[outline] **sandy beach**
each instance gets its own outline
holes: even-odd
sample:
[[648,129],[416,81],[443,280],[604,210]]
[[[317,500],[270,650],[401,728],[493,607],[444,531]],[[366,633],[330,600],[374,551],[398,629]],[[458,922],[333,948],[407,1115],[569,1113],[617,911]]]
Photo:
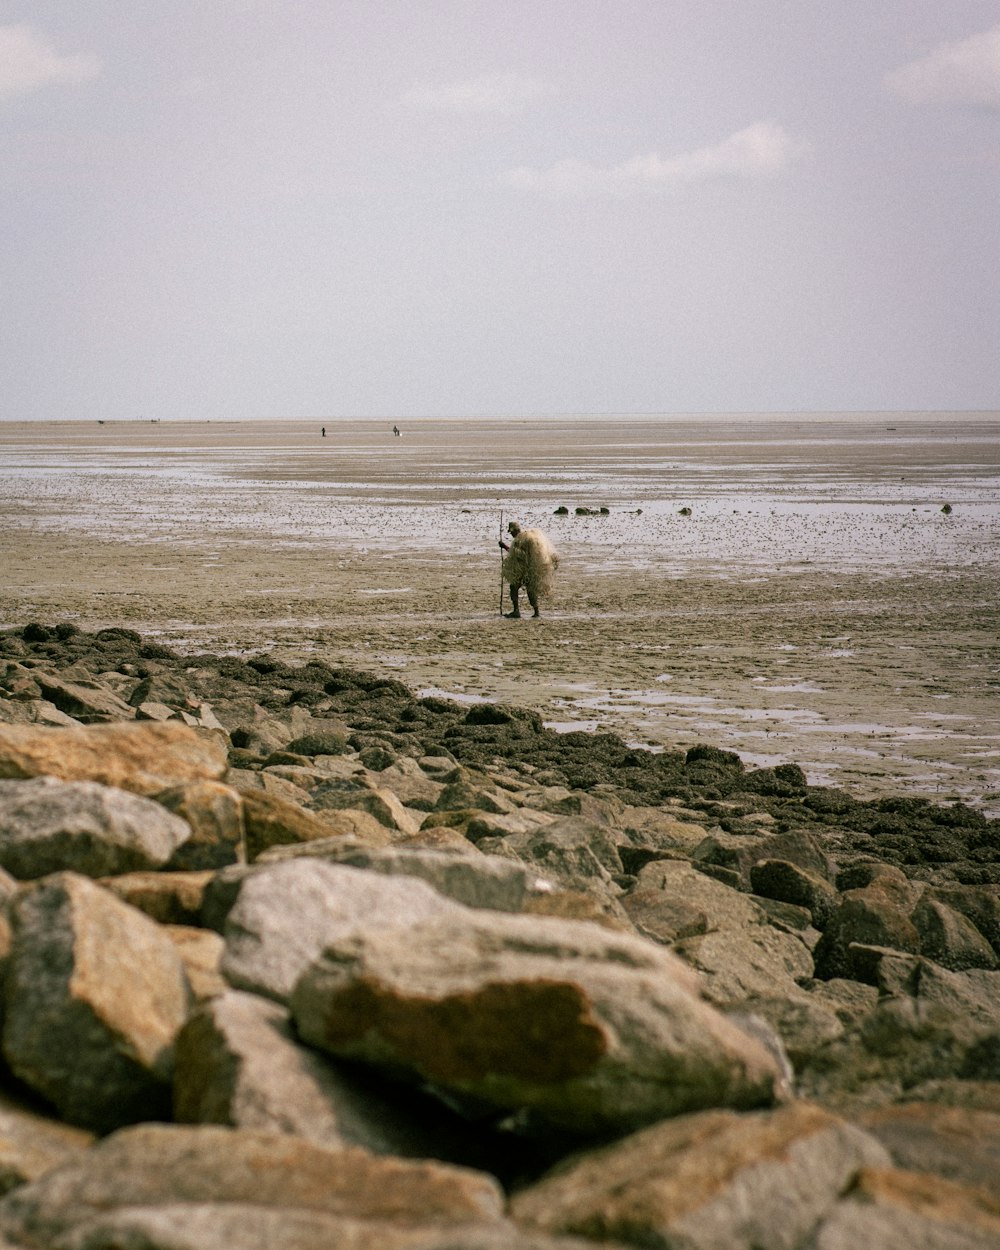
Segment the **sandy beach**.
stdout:
[[[1000,418],[995,414],[874,414],[870,416],[417,421],[392,436],[392,422],[316,423],[0,423],[0,626],[67,620],[88,629],[127,624],[185,652],[272,651],[285,660],[312,657],[395,674],[414,689],[532,706],[556,727],[608,729],[653,748],[707,742],[736,751],[749,763],[799,762],[811,782],[844,785],[860,797],[905,791],[964,800],[1000,813],[1000,722],[997,587],[1000,568]],[[557,589],[541,620],[502,620],[498,545],[501,517],[544,527],[562,554]]]

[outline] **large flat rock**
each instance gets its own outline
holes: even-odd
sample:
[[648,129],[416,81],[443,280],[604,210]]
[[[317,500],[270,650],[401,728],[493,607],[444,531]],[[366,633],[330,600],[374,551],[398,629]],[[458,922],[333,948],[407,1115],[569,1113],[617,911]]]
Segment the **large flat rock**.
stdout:
[[301,1037],[331,1053],[423,1081],[505,1111],[528,1111],[549,1125],[574,1132],[624,1131],[669,1115],[706,1106],[754,1106],[770,1103],[781,1077],[778,1061],[764,1046],[699,997],[697,974],[656,944],[590,923],[462,910],[389,930],[375,925],[332,940],[302,976],[290,1001]]

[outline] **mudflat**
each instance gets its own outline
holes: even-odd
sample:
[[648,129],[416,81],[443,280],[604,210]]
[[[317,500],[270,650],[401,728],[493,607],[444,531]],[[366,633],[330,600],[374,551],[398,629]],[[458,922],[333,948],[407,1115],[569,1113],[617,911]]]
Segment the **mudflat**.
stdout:
[[[997,599],[1000,564],[1000,414],[833,414],[825,416],[419,421],[391,422],[297,423],[0,423],[0,627],[69,621],[87,629],[127,625],[184,652],[273,653],[284,661],[309,658],[389,673],[416,690],[513,703],[538,710],[552,726],[612,731],[652,749],[706,743],[737,751],[749,764],[799,763],[811,782],[843,785],[862,798],[904,790],[1000,811],[1000,658]],[[498,539],[508,519],[544,528],[562,556],[555,593],[538,620],[504,620]]]

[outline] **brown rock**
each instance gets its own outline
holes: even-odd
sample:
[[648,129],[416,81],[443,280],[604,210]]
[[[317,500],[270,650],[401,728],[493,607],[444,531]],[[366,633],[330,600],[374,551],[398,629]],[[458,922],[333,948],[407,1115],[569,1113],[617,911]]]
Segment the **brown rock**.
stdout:
[[361,1146],[376,1153],[428,1158],[473,1158],[481,1152],[468,1125],[459,1133],[452,1113],[430,1101],[414,1103],[380,1081],[367,1079],[355,1070],[339,1068],[311,1048],[298,1044],[285,1009],[256,995],[231,990],[203,1006],[190,1018],[178,1037],[174,1089],[174,1118],[186,1123],[211,1123],[284,1132],[332,1146]]
[[202,1002],[227,992],[229,987],[221,972],[221,962],[225,944],[222,936],[211,930],[182,925],[166,924],[162,929],[172,942],[184,968],[195,1001]]
[[320,811],[328,810],[333,811],[345,809],[369,814],[388,829],[398,831],[406,835],[413,835],[419,831],[423,817],[409,811],[391,791],[370,786],[356,779],[335,779],[319,786],[313,791],[310,801],[311,808]]
[[272,1207],[415,1225],[500,1220],[504,1200],[497,1183],[484,1174],[447,1165],[376,1156],[358,1148],[334,1149],[285,1134],[210,1126],[146,1125],[121,1130],[34,1183],[13,1191],[0,1204],[0,1232],[13,1239],[46,1245],[68,1236],[71,1230],[125,1208],[168,1206],[174,1209],[205,1203],[247,1204],[262,1213]]
[[623,899],[623,907],[639,933],[656,941],[668,944],[680,939],[706,933],[709,925],[706,913],[696,902],[691,902],[675,894],[668,894],[660,888],[644,887],[633,891]]
[[911,918],[920,935],[922,954],[949,969],[956,970],[975,968],[997,970],[1000,966],[1000,958],[986,939],[969,919],[940,900],[925,896],[913,911]]
[[161,805],[184,819],[191,828],[191,835],[186,843],[175,852],[170,867],[183,870],[213,869],[245,859],[244,836],[244,798],[234,788],[215,781],[198,781],[162,792],[155,797]]
[[263,852],[274,846],[305,843],[329,838],[337,832],[326,818],[278,795],[264,791],[251,791],[243,794],[243,813],[246,835],[247,858],[252,862]]
[[0,1093],[0,1194],[37,1179],[57,1166],[70,1156],[92,1144],[93,1134],[61,1123],[28,1108],[4,1093]]
[[835,1207],[804,1246],[803,1250],[856,1250],[862,1246],[875,1250],[995,1250],[1000,1244],[1000,1203],[996,1198],[930,1175],[868,1167],[860,1173],[851,1192]]
[[373,925],[329,938],[323,955],[299,978],[291,1000],[296,1024],[303,1039],[336,1055],[429,1082],[502,1111],[528,1109],[541,1121],[571,1132],[619,1131],[685,1110],[712,1105],[756,1106],[771,1101],[783,1073],[765,1046],[699,999],[696,974],[657,945],[591,924],[463,909],[390,930]]
[[617,1237],[634,1245],[682,1247],[686,1250],[747,1250],[798,1246],[865,1164],[884,1165],[889,1160],[883,1146],[860,1130],[812,1104],[794,1103],[773,1111],[738,1115],[729,1111],[711,1111],[665,1121],[565,1164],[511,1200],[511,1214],[518,1223],[549,1232],[579,1233],[596,1239]]
[[220,780],[227,768],[227,750],[220,737],[210,733],[200,733],[179,723],[128,723],[52,728],[0,725],[0,777],[21,778],[49,775],[66,780],[90,780],[149,796],[193,780]]
[[910,918],[916,899],[908,882],[899,887],[892,879],[880,877],[870,885],[845,892],[827,919],[824,933],[815,950],[816,975],[825,979],[855,975],[849,947],[853,944],[889,948],[902,952],[919,953],[921,945],[920,934]]
[[[96,1216],[73,1229],[72,1250],[107,1250],[126,1246],[131,1250],[353,1250],[594,1250],[593,1243],[578,1239],[554,1238],[522,1232],[506,1221],[449,1224],[409,1223],[359,1219],[303,1207],[266,1207],[252,1203],[208,1202],[157,1206],[129,1206]],[[3,1240],[0,1250],[20,1250]],[[608,1250],[617,1250],[608,1243],[601,1243]]]
[[3,1047],[8,1063],[19,1078],[54,1104],[68,1122],[101,1131],[140,1119],[158,1118],[168,1108],[174,1037],[187,1015],[191,993],[179,958],[169,938],[154,922],[87,878],[62,872],[22,889],[11,904],[13,942],[7,969]]
[[124,901],[161,924],[188,925],[199,926],[202,907],[206,890],[214,875],[207,870],[199,872],[137,872],[102,878],[99,883]]

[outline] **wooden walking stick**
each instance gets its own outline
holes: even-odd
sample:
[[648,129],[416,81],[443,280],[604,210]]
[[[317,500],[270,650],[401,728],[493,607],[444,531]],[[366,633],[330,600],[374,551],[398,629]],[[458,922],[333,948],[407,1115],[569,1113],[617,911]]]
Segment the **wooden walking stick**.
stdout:
[[500,520],[499,524],[501,560],[500,573],[500,587],[499,614],[503,617],[503,573],[502,568],[504,555],[503,546],[503,512],[501,509],[500,514]]

